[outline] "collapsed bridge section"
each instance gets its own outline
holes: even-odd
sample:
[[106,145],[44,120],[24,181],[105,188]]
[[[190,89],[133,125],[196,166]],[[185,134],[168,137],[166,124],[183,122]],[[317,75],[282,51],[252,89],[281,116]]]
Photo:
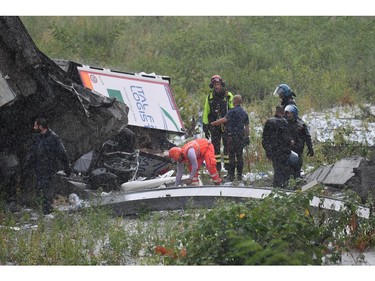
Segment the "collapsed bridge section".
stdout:
[[0,18],[0,132],[0,174],[4,185],[11,189],[19,179],[31,172],[23,170],[25,158],[32,139],[32,129],[34,121],[37,117],[48,118],[50,126],[62,139],[66,148],[69,160],[73,161],[118,133],[127,125],[129,108],[112,97],[106,97],[82,86],[69,77],[61,68],[38,49],[31,38],[19,17],[4,17]]

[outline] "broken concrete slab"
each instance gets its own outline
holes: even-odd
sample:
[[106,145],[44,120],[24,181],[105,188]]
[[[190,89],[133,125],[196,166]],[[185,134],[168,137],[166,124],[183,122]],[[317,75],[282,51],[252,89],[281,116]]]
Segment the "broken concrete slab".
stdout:
[[[19,17],[0,16],[0,120],[1,124],[0,131],[0,162],[6,162],[10,159],[16,158],[19,165],[16,169],[7,169],[7,165],[0,165],[0,175],[7,175],[11,178],[8,190],[15,190],[12,181],[17,178],[22,178],[29,175],[30,171],[23,171],[28,152],[32,139],[32,128],[36,117],[43,117],[47,119],[52,130],[60,136],[64,143],[70,162],[75,160],[117,134],[127,125],[129,108],[124,103],[119,103],[116,99],[102,96],[76,83],[55,63],[38,49],[23,24]],[[14,170],[13,174],[9,175],[9,172]]]
[[355,177],[354,169],[359,167],[365,159],[362,157],[354,156],[356,157],[350,157],[342,159],[333,164],[328,165],[320,168],[315,171],[310,175],[306,176],[306,181],[309,182],[316,180],[322,184],[331,185],[343,185],[347,183],[354,175]]
[[369,197],[374,198],[375,196],[375,166],[371,166],[369,165],[367,166],[365,165],[355,169],[354,170],[356,177],[350,180],[348,184],[348,186],[358,194],[364,203]]
[[319,183],[315,178],[314,180],[301,187],[301,191],[306,191],[317,185]]
[[359,156],[352,156],[340,160],[335,163],[319,168],[311,174],[306,176],[307,183],[310,183],[316,180],[316,181],[329,187],[343,189],[349,189],[355,191],[361,199],[364,204],[369,197],[375,197],[375,167],[373,161]]
[[333,164],[331,164],[323,167],[319,168],[316,170],[311,174],[306,177],[306,181],[309,182],[313,180],[317,180],[318,182],[322,182],[327,176],[330,172],[333,166]]
[[[217,186],[206,186],[204,187],[189,187],[167,188],[140,191],[142,192],[127,193],[111,194],[94,198],[86,202],[86,207],[104,206],[109,207],[113,210],[113,214],[122,216],[138,214],[145,211],[153,211],[172,210],[190,208],[212,208],[219,198],[224,198],[239,202],[247,198],[262,199],[272,194],[272,188],[235,187]],[[310,201],[310,206],[322,208],[334,211],[341,211],[345,209],[346,204],[343,200],[322,196],[314,196]],[[370,209],[364,206],[359,206],[356,213],[360,217],[368,219],[370,215]],[[287,195],[295,193],[290,191],[284,191]],[[65,206],[62,210],[69,211]]]

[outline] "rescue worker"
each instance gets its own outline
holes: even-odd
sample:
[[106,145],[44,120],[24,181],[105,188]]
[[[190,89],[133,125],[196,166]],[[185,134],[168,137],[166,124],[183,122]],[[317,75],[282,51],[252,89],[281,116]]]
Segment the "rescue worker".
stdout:
[[216,168],[216,160],[214,154],[214,148],[211,142],[206,139],[202,138],[200,139],[196,139],[187,143],[181,147],[172,147],[169,151],[169,157],[173,159],[177,162],[177,168],[175,186],[180,186],[184,169],[184,165],[187,164],[190,174],[189,178],[187,182],[188,185],[197,186],[199,185],[199,177],[198,172],[204,161],[211,178],[215,185],[219,185],[222,181],[220,177]]
[[218,119],[210,124],[214,126],[218,126],[227,122],[228,140],[229,156],[229,160],[227,180],[228,183],[233,181],[235,178],[235,171],[237,171],[237,177],[238,185],[244,186],[242,178],[243,168],[244,164],[243,155],[243,147],[250,144],[249,133],[249,116],[241,106],[242,102],[242,95],[235,95],[233,99],[233,103],[234,107],[229,110],[225,117]]
[[215,150],[215,156],[217,164],[216,168],[220,174],[222,165],[221,164],[222,159],[221,150],[221,143],[223,146],[223,160],[225,169],[228,169],[229,159],[228,153],[227,138],[227,133],[225,123],[220,126],[211,126],[210,123],[215,121],[225,116],[230,108],[233,108],[233,94],[225,89],[225,83],[222,78],[218,75],[211,76],[211,81],[209,85],[212,90],[207,96],[205,101],[203,113],[202,117],[203,129],[206,138],[211,140]]
[[272,162],[274,173],[273,183],[273,187],[286,187],[290,176],[290,168],[288,164],[288,161],[292,153],[291,146],[291,137],[287,120],[283,117],[284,113],[282,106],[277,106],[276,108],[275,115],[266,121],[263,129],[262,138],[262,145],[266,153],[267,158],[271,160]]
[[38,118],[34,123],[34,131],[38,133],[34,138],[30,153],[28,157],[28,166],[33,168],[36,179],[36,185],[37,191],[41,198],[42,210],[45,215],[52,211],[52,207],[50,203],[51,183],[53,177],[59,169],[59,161],[63,166],[63,168],[68,178],[72,172],[65,148],[59,136],[49,128],[45,118]]
[[294,105],[287,105],[284,110],[285,115],[288,122],[292,140],[292,150],[297,153],[299,158],[297,164],[292,167],[291,176],[296,179],[301,177],[301,170],[303,163],[303,158],[302,158],[305,145],[306,144],[308,149],[307,152],[307,156],[314,157],[314,151],[310,133],[306,125],[303,120],[299,118],[298,113],[298,108]]
[[289,105],[296,105],[295,99],[293,98],[297,96],[295,94],[287,84],[281,84],[277,86],[273,94],[274,96],[278,96],[280,98],[281,102],[281,106],[282,106],[284,110],[286,106]]

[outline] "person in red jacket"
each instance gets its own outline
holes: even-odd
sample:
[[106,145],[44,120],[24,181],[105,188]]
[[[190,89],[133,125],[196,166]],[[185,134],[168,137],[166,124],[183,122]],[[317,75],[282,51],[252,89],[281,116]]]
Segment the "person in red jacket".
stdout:
[[172,147],[169,151],[169,157],[173,159],[177,162],[177,169],[175,185],[176,186],[180,185],[182,177],[185,163],[186,165],[187,163],[190,174],[189,178],[187,182],[188,185],[197,186],[199,182],[198,172],[204,161],[211,178],[215,185],[219,185],[222,181],[218,173],[216,166],[216,162],[214,148],[211,142],[206,139],[196,139],[187,143],[181,147]]

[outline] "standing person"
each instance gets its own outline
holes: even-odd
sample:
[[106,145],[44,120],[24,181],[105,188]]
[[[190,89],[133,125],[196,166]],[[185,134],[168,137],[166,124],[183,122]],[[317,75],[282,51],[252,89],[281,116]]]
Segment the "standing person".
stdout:
[[296,152],[299,158],[297,164],[292,167],[291,175],[296,179],[301,177],[301,170],[303,163],[303,158],[302,158],[305,145],[306,144],[308,149],[307,156],[314,157],[314,151],[310,133],[306,125],[303,120],[299,118],[298,113],[298,108],[294,105],[287,105],[284,110],[287,121],[289,125],[289,129],[291,133],[292,143],[292,150]]
[[284,113],[282,106],[276,106],[275,115],[266,121],[263,129],[262,138],[262,145],[266,153],[267,158],[271,160],[274,170],[273,187],[286,187],[288,181],[290,177],[290,169],[288,165],[288,161],[290,156],[292,152],[291,147],[291,137],[287,120],[283,117]]
[[52,207],[49,201],[49,196],[51,189],[51,182],[53,177],[59,169],[59,161],[63,164],[64,170],[67,176],[69,177],[71,173],[71,169],[64,145],[58,135],[49,128],[46,119],[42,118],[38,118],[34,123],[33,129],[38,133],[34,138],[29,157],[28,164],[32,165],[36,179],[36,186],[38,194],[41,196],[42,202],[43,213],[47,214],[52,211]]
[[225,169],[228,169],[229,158],[228,154],[227,139],[227,133],[225,123],[220,126],[211,126],[210,123],[219,119],[225,116],[230,108],[233,108],[233,94],[225,90],[225,83],[222,78],[218,75],[211,76],[211,82],[209,85],[212,90],[207,96],[205,101],[203,113],[202,118],[203,126],[203,130],[207,139],[211,138],[211,140],[215,150],[215,156],[217,164],[217,169],[219,173],[221,169],[221,142],[223,145],[223,155],[224,165]]
[[226,115],[226,116],[211,123],[212,126],[217,126],[227,122],[228,140],[229,156],[229,160],[227,182],[232,182],[235,178],[235,171],[237,171],[237,178],[239,185],[244,185],[242,179],[243,168],[244,164],[243,157],[243,147],[250,144],[249,135],[249,119],[248,115],[242,107],[242,95],[234,95],[233,102],[234,108],[230,109]]
[[278,96],[279,97],[281,101],[281,105],[283,108],[283,109],[288,105],[296,105],[295,99],[293,98],[297,96],[295,94],[287,84],[281,84],[277,86],[273,94],[274,96]]
[[173,159],[177,162],[177,169],[175,186],[181,185],[182,174],[183,176],[184,165],[187,164],[190,175],[188,181],[188,185],[198,186],[199,182],[199,177],[198,172],[200,168],[204,161],[211,178],[215,185],[219,185],[222,181],[220,177],[216,168],[216,162],[214,154],[214,148],[212,144],[209,140],[203,138],[201,139],[196,139],[187,143],[181,147],[172,147],[169,151],[169,157]]

